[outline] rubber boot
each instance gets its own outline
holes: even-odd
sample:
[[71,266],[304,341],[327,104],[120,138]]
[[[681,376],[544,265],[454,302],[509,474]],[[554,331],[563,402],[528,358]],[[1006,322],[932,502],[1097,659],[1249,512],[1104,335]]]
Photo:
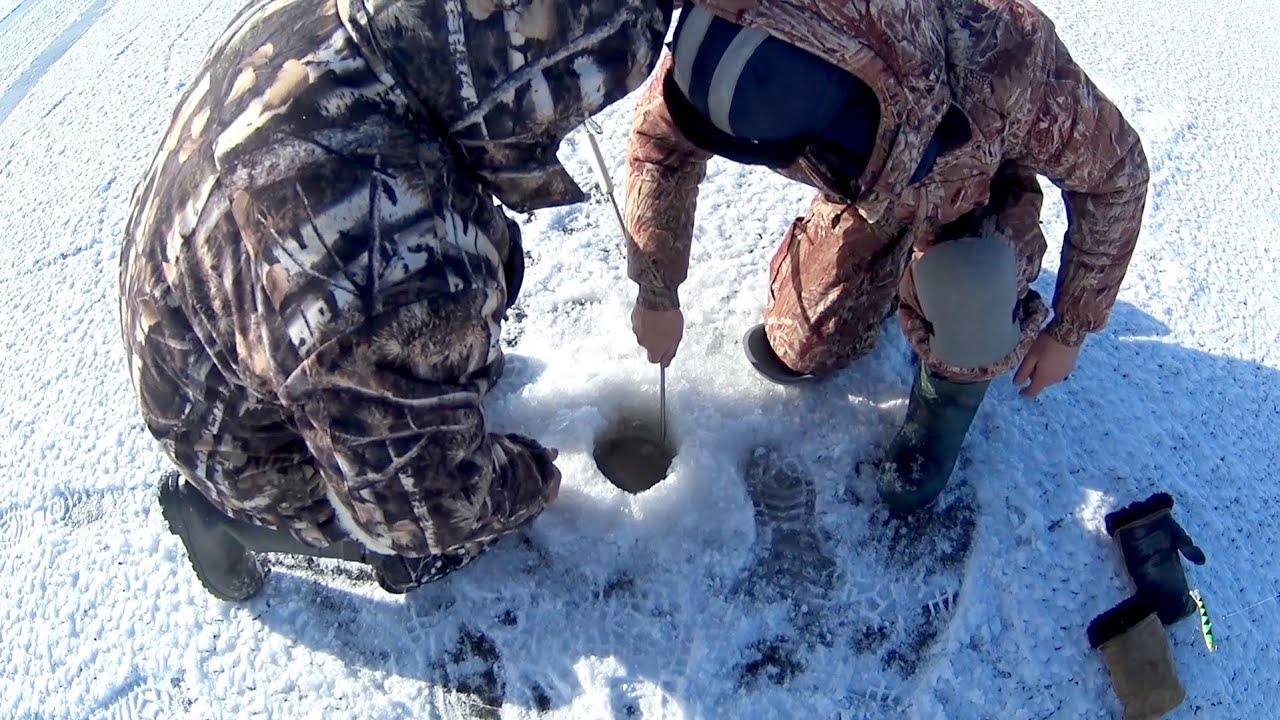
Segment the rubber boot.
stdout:
[[982,402],[990,382],[958,383],[944,379],[930,372],[922,364],[912,388],[905,421],[889,445],[880,469],[878,484],[879,496],[894,514],[905,515],[920,511],[933,503],[947,485],[970,425]]
[[260,591],[265,573],[253,553],[266,552],[327,558],[365,563],[373,566],[381,584],[380,567],[387,560],[370,552],[354,541],[346,540],[318,548],[305,544],[286,531],[256,525],[231,518],[214,506],[190,484],[181,481],[179,473],[168,473],[161,479],[159,493],[161,507],[171,532],[182,540],[192,566],[201,582],[214,596],[227,601],[246,600]]
[[335,559],[362,563],[370,566],[380,587],[388,593],[403,594],[442,577],[455,568],[456,560],[441,556],[413,557],[380,554],[368,550],[362,545],[351,540],[344,540],[319,548],[300,542],[288,532],[242,522],[224,516],[228,531],[248,549],[255,552],[267,552]]
[[1115,692],[1124,707],[1124,719],[1129,720],[1156,720],[1180,705],[1185,698],[1185,691],[1177,674],[1168,638],[1151,599],[1141,595],[1135,595],[1095,618],[1090,624],[1087,631],[1091,647],[1099,651],[1109,671]]
[[298,540],[289,532],[248,523],[232,518],[216,508],[189,483],[181,482],[176,472],[163,476],[160,485],[160,504],[171,531],[183,541],[193,568],[201,582],[212,594],[223,600],[236,601],[248,599],[261,589],[264,573],[253,553],[265,552],[333,559],[362,563],[370,566],[380,587],[389,593],[402,594],[440,578],[469,563],[473,555],[410,557],[374,553],[355,541],[343,540],[324,547],[314,547]]
[[786,385],[809,382],[817,379],[814,375],[795,371],[786,365],[777,355],[771,346],[766,334],[766,325],[758,324],[747,331],[743,338],[743,350],[749,362],[763,377],[777,384]]
[[226,601],[241,601],[252,597],[259,592],[263,584],[264,572],[256,558],[227,528],[228,518],[211,504],[201,493],[188,483],[182,482],[177,472],[162,475],[158,489],[159,502],[170,532],[179,537],[186,549],[190,563],[202,585],[214,596]]
[[286,531],[250,524],[224,516],[227,530],[249,550],[255,552],[266,552],[317,557],[367,563],[370,553],[361,545],[353,541],[347,540],[332,543],[324,547],[314,547],[297,540],[294,536]]
[[1105,519],[1106,530],[1120,549],[1128,573],[1137,591],[1148,596],[1156,605],[1161,621],[1167,626],[1185,618],[1196,611],[1179,553],[1196,565],[1204,565],[1207,557],[1172,516],[1173,499],[1168,493],[1158,493],[1108,514]]

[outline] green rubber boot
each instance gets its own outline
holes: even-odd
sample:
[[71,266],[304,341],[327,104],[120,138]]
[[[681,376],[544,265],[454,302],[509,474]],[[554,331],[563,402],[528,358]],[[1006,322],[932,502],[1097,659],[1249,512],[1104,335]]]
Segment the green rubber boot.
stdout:
[[933,503],[947,485],[970,425],[985,396],[990,381],[971,383],[955,383],[927,371],[922,364],[911,391],[906,418],[901,428],[890,443],[880,468],[877,488],[881,498],[894,514],[905,515],[920,511]]

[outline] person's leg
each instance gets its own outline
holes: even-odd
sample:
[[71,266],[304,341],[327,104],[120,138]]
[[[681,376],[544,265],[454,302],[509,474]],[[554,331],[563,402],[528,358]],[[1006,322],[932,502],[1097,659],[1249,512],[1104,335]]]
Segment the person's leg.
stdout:
[[322,546],[311,545],[300,540],[287,530],[263,526],[236,519],[213,503],[177,471],[162,476],[158,491],[162,512],[171,531],[183,541],[193,568],[203,585],[215,596],[230,601],[246,599],[256,594],[262,586],[263,573],[254,553],[275,553],[334,559],[363,563],[372,567],[378,584],[388,592],[403,593],[437,580],[466,565],[493,543],[485,543],[453,553],[420,557],[376,554],[352,539],[337,540]]
[[1049,312],[1038,293],[1028,287],[1038,275],[1047,245],[1039,225],[1043,196],[1034,171],[1024,166],[1008,163],[993,177],[988,204],[941,228],[936,237],[924,242],[919,239],[900,286],[902,330],[925,366],[938,376],[957,382],[989,381],[1016,368],[1043,326]]
[[[348,539],[339,527],[314,464],[300,438],[278,412],[256,403],[227,382],[212,363],[200,373],[200,391],[194,391],[165,367],[168,358],[154,356],[133,359],[144,367],[140,392],[145,420],[179,470],[164,474],[157,490],[160,507],[171,532],[180,538],[200,582],[217,598],[234,601],[250,598],[262,587],[263,571],[254,553],[275,552],[364,561],[364,548]],[[179,416],[166,412],[167,408],[182,408]]]
[[1038,294],[1027,287],[1038,273],[1046,244],[1038,224],[1042,197],[1034,172],[1020,166],[1005,166],[993,181],[990,204],[942,229],[936,242],[916,251],[902,280],[900,320],[921,362],[909,398],[906,420],[888,447],[878,482],[879,494],[892,511],[904,514],[924,509],[938,497],[949,480],[965,438],[992,379],[1016,367],[1043,325],[1047,311]]
[[[216,121],[171,128],[170,139],[189,141],[180,151],[167,143],[141,186],[121,256],[122,330],[146,424],[182,473],[161,483],[161,506],[205,584],[221,596],[242,600],[261,588],[262,574],[252,552],[286,552],[351,559],[378,545],[354,529],[380,522],[347,523],[333,479],[340,461],[304,439],[309,420],[285,401],[290,380],[320,347],[361,325],[370,332],[396,308],[410,308],[432,296],[470,286],[482,288],[490,306],[483,368],[467,367],[467,381],[481,396],[491,385],[501,360],[496,337],[503,303],[518,296],[522,257],[507,245],[512,228],[490,196],[450,164],[448,148],[402,102],[379,103],[378,110],[321,116],[307,109],[352,99],[349,89],[359,87],[367,98],[390,96],[350,42],[339,42],[311,82],[286,83],[268,127],[241,134],[213,168],[207,152],[189,151],[227,129]],[[366,398],[395,397],[394,381],[439,390],[441,377],[407,377],[421,366],[423,327],[418,335],[376,339],[384,355],[330,386],[347,389],[364,374],[392,379]],[[361,487],[364,506],[394,511],[394,522],[415,522],[415,511],[435,498]],[[373,401],[345,408],[323,432],[331,436],[376,414]],[[297,43],[332,41],[337,19],[298,27]],[[473,487],[460,483],[467,500],[486,510],[493,504],[475,498],[489,485],[499,494],[510,489],[477,471]],[[200,106],[251,101],[237,90],[232,97],[191,97],[178,117],[198,116]],[[395,456],[405,442],[374,420],[372,438],[384,456]],[[524,447],[497,440],[507,465],[536,463]],[[235,48],[221,52],[218,67],[237,64]],[[257,69],[275,74],[286,60],[282,55]],[[241,45],[249,53],[259,46],[249,34]],[[265,41],[272,24],[265,23],[257,37]],[[403,361],[387,370],[387,356]],[[451,432],[469,437],[470,425]],[[346,491],[344,509],[354,505]]]
[[344,538],[303,442],[281,408],[249,394],[245,388],[230,382],[198,336],[148,246],[137,249],[129,242],[121,307],[126,354],[144,422],[181,473],[167,473],[159,483],[158,498],[169,529],[182,540],[197,577],[218,598],[241,601],[259,592],[264,574],[252,551],[231,529],[256,527],[279,536],[279,541],[318,551]]
[[360,562],[368,562],[366,549],[351,540],[340,540],[318,548],[302,542],[286,531],[270,528],[235,519],[217,507],[178,472],[172,471],[162,475],[157,490],[158,501],[169,530],[183,542],[190,563],[201,583],[215,596],[228,601],[247,600],[261,589],[264,573],[254,553],[268,552],[304,555]]
[[[170,531],[182,540],[192,567],[203,586],[216,597],[230,601],[246,600],[259,592],[265,576],[255,554],[269,552],[362,562],[371,566],[381,587],[400,594],[466,565],[479,551],[418,558],[378,555],[350,538],[338,523],[310,453],[279,412],[250,401],[226,381],[211,363],[201,371],[203,394],[194,393],[163,365],[166,359],[149,354],[148,359],[130,358],[140,367],[140,393],[145,419],[181,472],[164,473],[157,489],[159,504]],[[150,336],[162,332],[152,325]],[[177,415],[166,408],[181,409]]]
[[772,262],[770,294],[764,327],[769,346],[785,369],[799,375],[825,376],[833,373],[869,352],[876,345],[884,318],[892,311],[909,245],[901,228],[887,224],[870,225],[852,206],[817,197],[805,217],[795,220]]

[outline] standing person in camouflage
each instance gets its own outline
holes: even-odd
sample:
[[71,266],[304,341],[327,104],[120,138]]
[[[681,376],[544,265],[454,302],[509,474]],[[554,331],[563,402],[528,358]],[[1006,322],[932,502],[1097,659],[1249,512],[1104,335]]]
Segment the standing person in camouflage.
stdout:
[[[1139,234],[1149,173],[1139,136],[1071,58],[1049,19],[1026,0],[875,0],[853,3],[830,0],[700,0],[682,9],[673,45],[637,108],[629,154],[629,275],[640,287],[632,319],[636,336],[653,362],[670,363],[684,331],[677,289],[687,273],[698,186],[712,154],[767,167],[820,190],[806,217],[794,220],[772,262],[765,322],[747,333],[744,343],[751,362],[770,379],[787,384],[830,375],[871,350],[880,325],[897,301],[900,325],[920,360],[903,427],[889,446],[877,486],[882,498],[897,514],[915,512],[934,502],[948,481],[966,433],[992,379],[1011,371],[1029,397],[1069,376],[1087,335],[1105,326]],[[1036,175],[1044,175],[1062,190],[1070,218],[1050,321],[1049,310],[1029,284],[1037,277],[1047,245],[1039,227],[1042,196]]]
[[264,577],[253,552],[288,552],[368,562],[387,591],[404,592],[464,565],[495,540],[530,523],[557,495],[556,452],[524,436],[487,433],[481,402],[501,373],[500,327],[504,312],[515,301],[524,264],[518,229],[493,200],[519,212],[580,201],[585,196],[555,158],[561,139],[588,117],[640,85],[655,64],[672,14],[670,0],[439,0],[255,0],[244,7],[213,48],[178,106],[162,145],[136,192],[122,252],[121,315],[128,363],[147,426],[180,470],[160,483],[160,503],[171,530],[182,539],[199,578],[216,596],[237,601],[257,593]]

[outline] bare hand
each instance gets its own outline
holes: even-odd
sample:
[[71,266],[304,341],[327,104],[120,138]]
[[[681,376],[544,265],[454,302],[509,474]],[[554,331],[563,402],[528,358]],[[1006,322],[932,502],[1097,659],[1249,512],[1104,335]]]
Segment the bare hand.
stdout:
[[637,305],[633,310],[631,318],[633,331],[640,346],[647,351],[649,361],[665,367],[669,366],[676,353],[683,334],[684,322],[683,314],[679,309],[664,311],[644,309]]
[[1013,382],[1019,386],[1030,381],[1020,392],[1021,397],[1034,398],[1047,388],[1063,381],[1068,377],[1076,365],[1081,348],[1064,345],[1043,331],[1032,345],[1016,373]]

